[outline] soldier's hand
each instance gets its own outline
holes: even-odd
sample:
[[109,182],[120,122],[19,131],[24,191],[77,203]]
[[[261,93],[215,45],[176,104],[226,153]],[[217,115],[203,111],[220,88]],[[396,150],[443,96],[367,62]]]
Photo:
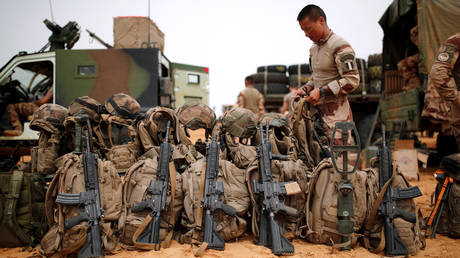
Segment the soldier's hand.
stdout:
[[306,97],[306,101],[313,105],[316,105],[318,101],[320,98],[320,89],[318,88],[313,89],[310,93],[309,96]]

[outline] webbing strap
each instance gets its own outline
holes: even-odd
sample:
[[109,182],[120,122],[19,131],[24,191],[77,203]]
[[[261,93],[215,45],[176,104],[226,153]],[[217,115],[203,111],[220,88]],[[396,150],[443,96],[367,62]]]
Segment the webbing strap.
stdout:
[[[193,234],[193,238],[197,241],[199,233],[202,229],[202,222],[203,208],[200,206],[198,206],[195,215],[195,221],[196,227]],[[206,161],[204,161],[201,175],[200,186],[199,203],[203,197],[204,193],[205,184],[206,172]],[[206,249],[208,245],[208,243],[202,242],[198,248],[198,249],[194,250],[193,252],[195,256],[201,256],[204,252]]]
[[22,243],[26,244],[31,245],[32,243],[31,237],[28,236],[17,223],[16,218],[16,212],[17,204],[21,194],[22,183],[24,178],[23,171],[18,170],[14,170],[11,175],[9,185],[9,191],[6,202],[5,207],[2,224],[10,229],[11,233],[15,234]]
[[[382,188],[371,210],[368,221],[365,225],[364,230],[364,246],[369,250],[372,252],[377,253],[381,251],[382,250],[374,249],[371,247],[369,237],[370,239],[370,231],[372,226],[373,226],[375,219],[377,215],[378,209],[381,203],[386,192],[388,187],[396,176],[396,167],[394,167],[392,176],[385,184]],[[386,240],[383,239],[386,237],[381,238],[381,242]],[[378,248],[381,247],[382,243],[379,243]],[[383,233],[383,229],[382,227],[382,231]]]
[[75,99],[75,102],[88,108],[94,111],[99,114],[101,113],[101,109],[102,109],[100,105],[96,105],[96,104],[89,103],[79,98]]
[[113,96],[111,97],[110,97],[108,101],[116,111],[119,115],[128,118],[133,119],[137,118],[135,117],[137,116],[131,113],[127,110],[117,105],[117,103],[113,100]]

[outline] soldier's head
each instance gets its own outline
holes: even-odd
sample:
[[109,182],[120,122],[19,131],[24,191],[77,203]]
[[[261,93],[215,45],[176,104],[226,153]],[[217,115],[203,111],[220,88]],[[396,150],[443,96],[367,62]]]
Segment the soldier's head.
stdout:
[[304,32],[306,37],[310,38],[314,42],[318,42],[322,39],[326,38],[329,32],[326,20],[326,16],[323,10],[319,7],[315,5],[306,5],[299,13],[297,19],[301,28]]
[[251,76],[247,76],[245,79],[245,85],[246,87],[250,85],[254,85],[254,78]]

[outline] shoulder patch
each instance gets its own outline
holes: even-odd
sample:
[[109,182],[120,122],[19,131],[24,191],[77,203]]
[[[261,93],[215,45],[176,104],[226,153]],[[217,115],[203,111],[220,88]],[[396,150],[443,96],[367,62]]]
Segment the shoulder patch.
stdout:
[[436,60],[437,61],[441,62],[445,62],[450,63],[457,49],[455,45],[450,44],[446,43],[448,44],[442,44],[437,55]]
[[339,56],[339,58],[342,68],[343,72],[348,72],[353,70],[357,70],[357,66],[354,55],[350,53],[344,53],[344,54]]

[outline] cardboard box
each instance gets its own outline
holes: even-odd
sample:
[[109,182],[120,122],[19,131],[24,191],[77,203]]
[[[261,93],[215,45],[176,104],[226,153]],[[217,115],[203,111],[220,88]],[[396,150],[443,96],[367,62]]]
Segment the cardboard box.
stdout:
[[154,22],[147,17],[139,16],[120,16],[114,18],[114,48],[144,48],[148,46],[149,29],[150,31],[150,47],[154,47],[159,48],[163,53],[165,44],[164,39],[164,34],[157,26]]
[[408,180],[419,180],[418,158],[417,151],[414,149],[401,149],[393,151],[392,156],[393,160],[394,160],[400,169],[400,170]]

